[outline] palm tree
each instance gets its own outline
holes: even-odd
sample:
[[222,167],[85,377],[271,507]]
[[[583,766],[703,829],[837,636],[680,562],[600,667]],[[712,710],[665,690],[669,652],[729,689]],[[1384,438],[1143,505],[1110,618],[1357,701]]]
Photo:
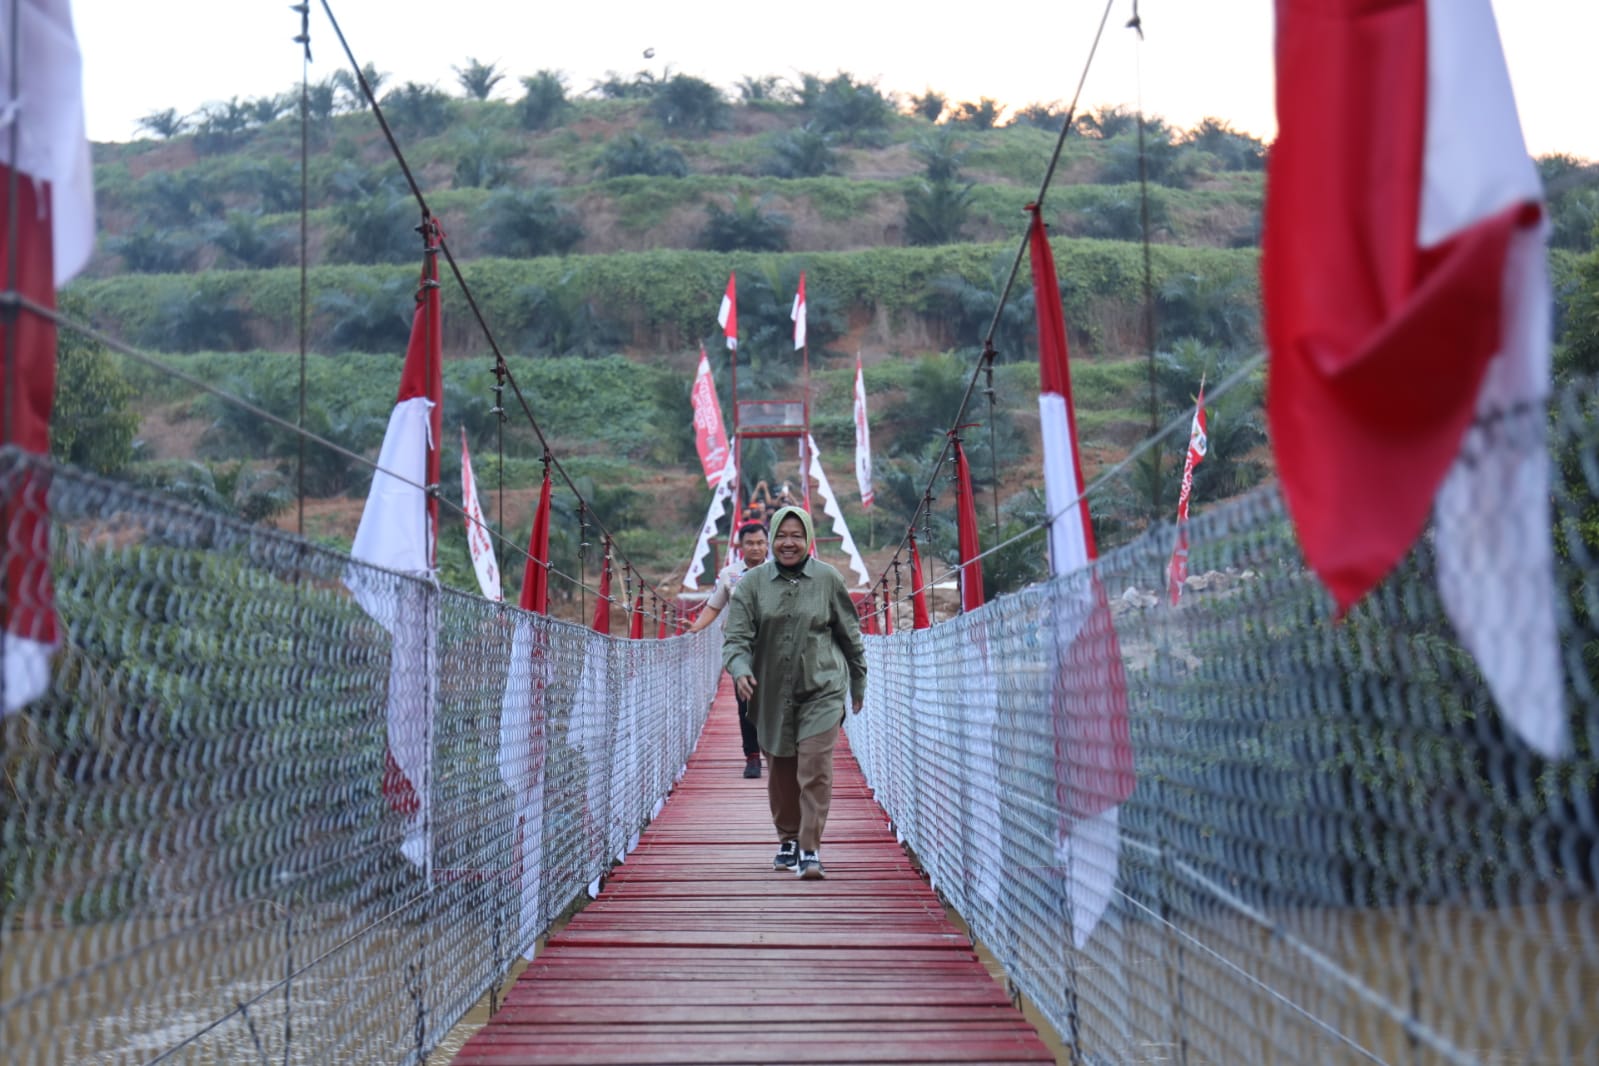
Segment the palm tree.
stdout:
[[[356,76],[347,70],[340,70],[332,76],[334,82],[350,98],[352,110],[367,107],[367,99]],[[388,80],[389,74],[378,70],[375,65],[369,62],[360,68],[360,75],[370,89],[374,99],[379,95],[381,88]]]
[[558,125],[561,116],[570,106],[567,96],[566,80],[563,73],[546,69],[521,80],[525,93],[517,105],[518,116],[523,128],[530,130],[544,130]]
[[190,121],[188,117],[180,114],[173,107],[162,110],[151,112],[138,121],[138,127],[162,139],[170,139],[187,131]]
[[839,157],[833,149],[833,136],[813,129],[808,124],[778,137],[772,142],[773,154],[765,168],[773,176],[788,178],[818,177],[835,173]]
[[505,76],[494,62],[486,64],[470,56],[466,68],[452,67],[461,86],[469,98],[480,101],[487,100],[496,86]]
[[958,242],[970,211],[974,185],[945,180],[919,183],[905,192],[907,211],[905,232],[908,243],[915,245],[936,245]]
[[727,211],[715,204],[708,205],[709,221],[700,236],[700,246],[708,250],[723,252],[739,250],[762,251],[781,251],[786,249],[791,222],[783,214],[762,211],[762,203],[755,200],[746,192],[741,192],[731,202]]
[[936,123],[943,113],[947,104],[947,96],[928,87],[921,96],[912,96],[909,101],[911,114],[919,115],[931,122]]

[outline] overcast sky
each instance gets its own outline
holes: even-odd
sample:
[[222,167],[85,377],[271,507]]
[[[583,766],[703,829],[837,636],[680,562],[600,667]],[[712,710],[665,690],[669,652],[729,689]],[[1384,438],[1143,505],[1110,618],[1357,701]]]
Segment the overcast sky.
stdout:
[[[523,0],[331,0],[357,58],[393,75],[458,91],[451,68],[475,57],[518,77],[546,68],[565,71],[577,92],[611,69],[628,75],[644,67],[694,74],[729,88],[743,75],[850,72],[887,90],[915,93],[931,87],[959,101],[988,96],[1010,105],[1070,100],[1104,6],[1101,0],[1058,0],[1054,3],[844,0],[749,4],[680,0],[545,3]],[[140,116],[169,107],[188,113],[211,101],[281,92],[299,84],[298,17],[284,0],[73,0],[84,65],[89,134],[96,140],[130,140]],[[1265,138],[1272,133],[1271,0],[1140,0],[1146,40],[1125,28],[1133,0],[1117,0],[1083,94],[1083,105],[1136,104],[1184,128],[1211,114]],[[1529,148],[1536,154],[1562,151],[1599,161],[1599,123],[1592,112],[1599,97],[1599,0],[1494,0]],[[313,81],[341,68],[344,59],[319,0],[312,0]],[[520,88],[502,83],[500,95],[516,95]]]

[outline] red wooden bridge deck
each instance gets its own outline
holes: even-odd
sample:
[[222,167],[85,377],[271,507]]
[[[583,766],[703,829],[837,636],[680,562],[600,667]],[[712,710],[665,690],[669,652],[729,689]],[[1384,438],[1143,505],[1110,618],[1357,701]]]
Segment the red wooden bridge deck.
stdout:
[[631,857],[611,874],[601,894],[556,935],[517,981],[500,1010],[453,1059],[457,1064],[830,1063],[970,1063],[1055,1062],[1054,1056],[989,973],[896,842],[842,738],[836,759],[834,800],[822,848],[828,879],[808,882],[770,868],[776,845],[763,782],[740,777],[743,761],[730,686],[725,677],[710,719],[680,784]]

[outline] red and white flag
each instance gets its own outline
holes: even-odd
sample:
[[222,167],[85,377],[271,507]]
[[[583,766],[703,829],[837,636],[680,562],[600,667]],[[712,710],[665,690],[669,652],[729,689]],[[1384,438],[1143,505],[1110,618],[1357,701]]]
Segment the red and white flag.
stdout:
[[1183,584],[1187,576],[1188,546],[1186,530],[1194,469],[1205,457],[1208,447],[1204,401],[1204,388],[1202,380],[1197,399],[1185,461],[1178,504],[1177,527],[1177,543],[1168,567],[1169,596],[1172,606],[1178,605]]
[[927,629],[931,625],[928,601],[921,561],[914,531],[908,533],[910,560],[913,621],[913,629]]
[[461,432],[461,443],[463,510],[469,552],[477,579],[485,597],[497,603],[503,599],[500,575],[493,543],[480,504],[464,426]]
[[[549,632],[525,616],[516,617],[507,681],[502,703],[499,766],[501,778],[515,799],[516,825],[513,843],[513,868],[519,885],[520,907],[514,946],[525,958],[533,958],[536,939],[542,928],[540,905],[547,717],[544,697],[551,675]],[[536,614],[547,614],[549,538],[552,483],[546,467],[532,527],[519,604],[523,610]]]
[[968,463],[961,440],[958,436],[953,439],[956,474],[957,535],[959,560],[959,586],[962,612],[970,612],[982,606],[985,602],[982,570],[975,504]]
[[801,271],[796,294],[791,310],[791,318],[794,323],[794,348],[797,350],[805,348],[807,344],[807,313],[805,283],[805,273]]
[[609,635],[610,631],[610,622],[612,579],[612,570],[610,553],[611,545],[608,534],[603,540],[602,553],[602,567],[591,625],[593,632]]
[[1489,0],[1395,0],[1376,7],[1361,0],[1277,0],[1277,138],[1270,155],[1263,249],[1263,291],[1269,348],[1268,417],[1285,500],[1307,560],[1345,612],[1379,582],[1408,551],[1433,513],[1438,580],[1445,609],[1511,726],[1536,750],[1549,757],[1569,751],[1558,639],[1543,406],[1549,382],[1551,296],[1538,174],[1526,151]]
[[[0,261],[0,288],[14,290],[43,307],[55,308],[55,290],[82,269],[92,252],[95,229],[92,175],[82,104],[80,60],[68,0],[21,0],[16,16],[18,69],[13,70],[11,42],[0,41],[0,247],[16,246],[16,275],[11,277],[9,260]],[[6,505],[0,513],[8,546],[4,593],[6,609],[3,668],[0,676],[0,718],[42,696],[50,684],[50,656],[59,639],[49,558],[48,474],[25,467],[5,487]],[[11,376],[0,383],[0,399],[8,414],[9,438],[0,443],[47,457],[56,368],[56,326],[24,310],[5,334],[15,349],[0,352]],[[0,2],[0,27],[9,35],[16,1]],[[17,172],[17,204],[9,203],[12,168]],[[16,98],[10,95],[14,78],[19,88]]]
[[871,508],[874,498],[867,400],[861,358],[858,351],[854,389],[855,467],[859,491],[863,508]]
[[[391,808],[406,817],[405,857],[427,870],[432,862],[427,830],[432,739],[431,728],[436,689],[434,595],[437,497],[427,489],[438,485],[440,465],[442,376],[441,309],[437,282],[438,228],[428,222],[428,244],[398,396],[387,427],[368,498],[350,554],[357,564],[346,569],[344,580],[363,609],[392,635],[391,669],[387,699],[387,749],[383,789]],[[398,579],[383,570],[406,574],[411,580]]]
[[720,484],[728,456],[728,440],[708,359],[702,345],[697,372],[691,391],[691,400],[696,447],[708,485],[714,488]]
[[736,350],[738,346],[737,332],[736,293],[736,273],[730,273],[728,283],[718,311],[717,320],[723,329],[726,340],[726,347],[731,350]]
[[1051,571],[1059,580],[1054,619],[1057,658],[1052,700],[1058,813],[1057,857],[1065,870],[1075,943],[1081,948],[1087,941],[1114,895],[1119,857],[1119,807],[1132,794],[1135,783],[1124,666],[1105,591],[1092,564],[1097,557],[1075,428],[1064,318],[1053,256],[1038,206],[1031,205],[1030,244],[1040,345],[1040,410]]

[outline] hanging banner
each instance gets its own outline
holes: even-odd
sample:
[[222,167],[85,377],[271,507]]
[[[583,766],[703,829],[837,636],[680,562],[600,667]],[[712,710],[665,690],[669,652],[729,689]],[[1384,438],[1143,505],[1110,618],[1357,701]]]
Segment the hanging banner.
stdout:
[[503,599],[500,575],[492,542],[480,505],[464,427],[461,429],[462,485],[463,508],[469,552],[480,587],[486,599],[497,602]]
[[806,436],[810,459],[810,476],[815,479],[823,504],[823,513],[833,521],[833,533],[841,538],[841,548],[847,556],[850,568],[857,574],[859,585],[870,585],[871,577],[859,553],[821,463],[819,452],[813,436]]
[[702,345],[698,367],[691,393],[696,448],[708,486],[716,487],[728,455],[728,441],[707,356]]
[[698,581],[705,571],[704,559],[709,551],[711,539],[716,535],[718,523],[733,493],[737,478],[734,462],[735,452],[730,450],[701,528],[688,570],[683,579],[684,588],[691,591],[698,591]]
[[1181,590],[1187,575],[1188,547],[1186,532],[1194,469],[1205,456],[1208,445],[1204,407],[1204,387],[1202,381],[1194,414],[1181,484],[1177,516],[1178,540],[1168,567],[1169,595],[1171,605],[1176,606],[1180,600]]
[[860,496],[863,508],[870,508],[874,500],[867,405],[867,401],[860,354],[858,352],[854,391],[855,454],[855,466]]

